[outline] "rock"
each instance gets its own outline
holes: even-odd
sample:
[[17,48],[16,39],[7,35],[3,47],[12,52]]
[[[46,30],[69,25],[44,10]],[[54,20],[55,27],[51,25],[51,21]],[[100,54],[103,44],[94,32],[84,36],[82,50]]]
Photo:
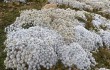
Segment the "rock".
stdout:
[[46,9],[55,8],[53,9],[57,8],[57,4],[47,4],[43,7],[42,8],[42,9]]

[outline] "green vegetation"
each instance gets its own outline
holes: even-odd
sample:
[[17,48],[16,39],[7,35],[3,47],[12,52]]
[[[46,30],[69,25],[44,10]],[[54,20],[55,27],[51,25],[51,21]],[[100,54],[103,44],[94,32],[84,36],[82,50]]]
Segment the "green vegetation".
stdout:
[[59,8],[67,9],[68,8],[76,10],[76,11],[80,9],[76,8],[74,8],[68,5],[62,4],[63,5],[58,5]]
[[100,67],[98,68],[102,67],[110,69],[110,50],[106,48],[99,48],[97,52],[93,52],[93,55],[96,60],[98,64],[97,63],[96,67]]
[[3,44],[6,38],[6,35],[4,31],[5,27],[10,24],[15,20],[16,16],[20,15],[19,14],[19,12],[17,10],[9,11],[9,7],[6,6],[8,5],[4,3],[0,3],[0,10],[1,8],[0,13],[0,70],[5,70],[4,63],[3,65],[4,61],[5,57],[6,57],[6,53],[4,53],[4,48],[5,48],[4,44]]

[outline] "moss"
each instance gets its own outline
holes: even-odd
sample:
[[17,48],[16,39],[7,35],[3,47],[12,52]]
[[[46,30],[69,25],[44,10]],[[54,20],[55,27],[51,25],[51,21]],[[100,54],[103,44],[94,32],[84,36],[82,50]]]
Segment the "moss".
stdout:
[[107,28],[106,26],[100,25],[100,28],[104,30],[108,29]]
[[72,8],[74,7],[68,5],[62,4],[63,5],[58,5],[58,8],[68,9],[67,8],[73,9],[77,11],[80,9],[76,8]]
[[32,24],[24,24],[21,26],[25,29],[28,29],[30,27],[35,26]]
[[80,21],[86,23],[87,23],[87,21],[80,17],[74,17],[79,20],[77,21]]
[[99,51],[95,52],[93,52],[93,55],[96,60],[96,61],[98,64],[97,63],[96,67],[101,68],[102,67],[110,69],[110,50],[106,48],[99,48]]
[[[65,67],[60,60],[56,63],[57,64],[50,69],[51,70],[69,70],[69,67]],[[77,67],[73,65],[71,69],[72,70],[79,70],[76,68]],[[46,69],[41,69],[44,70],[48,70]]]
[[91,14],[87,14],[87,12],[85,15],[87,19],[85,27],[86,29],[90,30],[95,28],[93,24],[92,25],[93,16]]
[[14,17],[10,18],[9,19],[10,14],[9,16],[7,15],[8,16],[3,18],[3,23],[1,23],[0,28],[0,70],[5,70],[4,62],[6,55],[5,51],[4,53],[4,48],[5,48],[4,44],[3,44],[6,38],[6,32],[5,34],[4,29],[7,25],[11,24],[12,20],[10,20]]
[[108,19],[110,19],[110,14],[109,13],[105,13],[101,11],[97,12],[97,14],[99,14],[104,17]]
[[[64,4],[60,5],[57,6],[60,8],[66,9],[69,8],[69,6]],[[70,8],[71,8],[72,7],[70,7]]]

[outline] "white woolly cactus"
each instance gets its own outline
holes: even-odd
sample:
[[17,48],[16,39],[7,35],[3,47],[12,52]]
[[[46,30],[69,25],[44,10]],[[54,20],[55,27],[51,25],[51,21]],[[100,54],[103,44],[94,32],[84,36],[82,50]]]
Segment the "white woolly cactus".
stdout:
[[91,51],[98,48],[103,46],[102,40],[100,36],[93,32],[88,31],[88,30],[81,26],[76,26],[74,29],[75,34],[74,35],[74,41],[80,44],[83,48],[88,50]]
[[94,26],[95,27],[99,29],[105,29],[103,30],[110,29],[109,25],[110,27],[110,20],[109,20],[105,18],[100,15],[96,14],[94,14],[93,17],[92,23]]
[[[43,67],[48,69],[55,65],[58,60],[61,60],[64,65],[71,68],[73,66],[71,65],[76,65],[78,69],[84,69],[86,70],[90,68],[92,66],[90,65],[95,65],[95,60],[90,52],[99,48],[103,46],[103,42],[107,42],[104,44],[108,46],[110,45],[109,39],[109,35],[108,37],[109,32],[103,36],[103,34],[98,35],[97,33],[87,30],[85,27],[87,21],[87,17],[84,14],[89,12],[81,11],[77,11],[69,9],[63,10],[65,9],[46,9],[38,10],[32,9],[34,10],[26,10],[21,12],[20,17],[17,17],[16,21],[12,24],[10,26],[6,27],[7,36],[7,40],[5,41],[7,56],[5,61],[6,68],[17,68],[17,70],[26,70],[24,69],[33,70],[40,69]],[[107,23],[105,24],[109,24],[107,19],[104,18],[100,16],[95,15],[93,20],[92,21],[100,22],[101,24],[103,23],[102,20],[105,22],[107,20]],[[86,22],[83,22],[79,19],[82,19]]]
[[101,70],[110,70],[110,69],[102,68],[98,69]]
[[14,32],[12,31],[17,31],[21,29],[28,29],[29,27],[38,26],[38,25],[42,27],[49,27],[47,28],[55,30],[60,34],[61,34],[64,39],[65,39],[67,43],[69,43],[73,42],[73,36],[74,38],[73,31],[74,33],[73,28],[78,25],[84,26],[84,24],[80,23],[81,22],[77,20],[76,17],[77,16],[83,16],[82,18],[86,19],[84,16],[84,13],[86,12],[81,13],[81,15],[76,15],[79,14],[75,11],[70,9],[65,10],[63,9],[47,9],[45,10],[28,10],[24,11],[20,14],[20,18],[19,16],[14,23],[6,28],[7,33]]
[[99,32],[101,37],[102,37],[103,42],[105,47],[110,48],[110,32],[108,31],[100,30],[100,32]]
[[110,4],[109,0],[48,0],[48,2],[53,3],[63,4],[71,6],[71,7],[76,8],[82,10],[86,10],[93,11],[93,9],[100,10],[105,10],[106,8],[106,10],[110,8],[109,4]]
[[[70,26],[73,25],[71,26],[79,24],[77,20],[75,20],[75,15],[76,11],[68,9],[67,10],[61,9],[50,9],[42,10],[38,10],[32,9],[34,10],[27,10],[23,11],[20,15],[20,17],[17,17],[16,21],[11,25],[8,27],[6,29],[8,33],[12,31],[16,31],[20,29],[29,28],[30,27],[40,25],[38,26],[53,28],[51,29],[55,28],[60,25],[66,26]],[[65,24],[62,23],[63,21],[64,23]]]
[[[65,66],[72,67],[74,65],[76,65],[76,67],[82,70],[83,69],[90,69],[90,67],[92,64],[93,61],[95,65],[95,61],[93,57],[92,56],[88,56],[88,55],[82,47],[77,43],[74,42],[68,45],[65,45],[61,47],[60,48],[59,52],[60,58],[62,62]],[[90,60],[91,59],[93,60]]]
[[17,70],[26,70],[26,65],[28,69],[29,70],[33,70],[40,69],[40,66],[44,66],[43,67],[48,69],[52,67],[52,66],[56,64],[58,57],[57,59],[56,48],[61,46],[62,44],[62,39],[60,35],[59,35],[54,31],[50,30],[46,28],[42,28],[37,26],[38,27],[32,27],[28,29],[22,29],[18,31],[10,33],[11,34],[7,35],[7,39],[5,43],[6,45],[7,57],[5,61],[6,68],[17,68]]

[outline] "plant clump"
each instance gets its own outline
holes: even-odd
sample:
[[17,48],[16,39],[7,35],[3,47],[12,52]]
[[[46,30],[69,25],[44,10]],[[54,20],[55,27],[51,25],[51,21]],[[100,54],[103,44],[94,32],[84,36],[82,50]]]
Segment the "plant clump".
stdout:
[[[109,23],[109,19],[107,19],[99,15],[92,13],[84,11],[78,11],[69,9],[49,8],[51,9],[47,9],[35,10],[36,9],[21,11],[20,17],[17,17],[14,23],[5,28],[5,30],[7,34],[7,38],[5,42],[6,47],[5,51],[7,52],[7,56],[5,61],[4,61],[6,68],[19,69],[17,70],[24,69],[33,70],[38,69],[38,70],[43,68],[41,67],[47,68],[45,69],[50,69],[54,66],[60,61],[66,67],[72,68],[72,66],[76,66],[77,68],[81,70],[84,69],[84,70],[91,69],[91,66],[95,66],[96,64],[94,57],[93,57],[91,52],[96,50],[101,47],[107,46],[109,49],[109,27],[108,27]],[[99,24],[95,24],[95,22],[99,22]],[[103,27],[106,26],[107,27],[105,30]],[[99,32],[102,30],[104,30],[104,32]],[[97,30],[97,31],[94,29],[95,27]],[[107,21],[107,22],[104,21],[108,20]],[[101,25],[103,26],[102,28]]]

